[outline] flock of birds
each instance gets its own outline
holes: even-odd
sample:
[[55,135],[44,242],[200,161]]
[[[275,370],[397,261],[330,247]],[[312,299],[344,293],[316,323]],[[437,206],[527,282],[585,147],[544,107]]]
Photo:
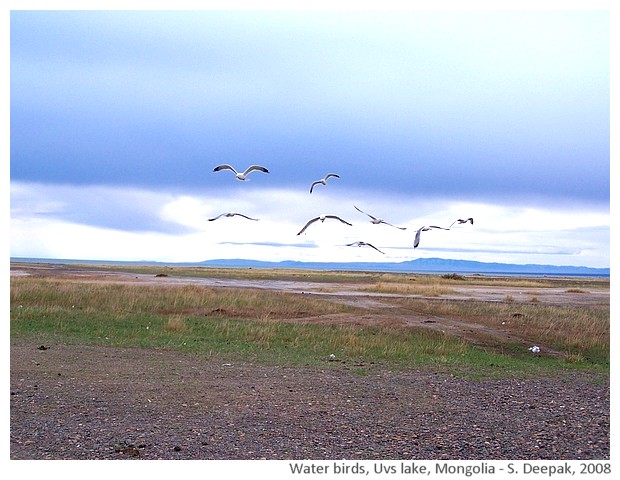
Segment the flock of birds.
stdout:
[[[266,167],[258,165],[252,165],[241,172],[236,170],[233,166],[226,164],[222,164],[215,167],[213,172],[217,172],[225,170],[230,170],[238,181],[246,181],[249,174],[255,171],[270,173]],[[456,224],[464,224],[469,223],[473,225],[473,218],[470,217],[465,219],[457,219],[449,227],[442,227],[433,225],[429,226],[423,226],[417,229],[414,239],[413,246],[416,249],[419,245],[421,232],[434,229],[449,230]],[[309,220],[297,234],[300,235],[309,227],[316,222],[324,222],[328,219],[337,220],[346,225],[352,226],[352,224],[336,215],[330,214],[323,214]],[[355,209],[369,217],[372,224],[385,224],[401,230],[406,230],[406,227],[401,227],[393,225],[380,218],[374,216],[362,210],[354,205]],[[327,185],[328,178],[341,178],[337,173],[328,173],[324,178],[312,182],[309,191],[312,195],[315,186],[320,185]],[[213,221],[223,217],[227,217],[240,216],[249,220],[255,221],[259,220],[237,212],[227,212],[207,220]],[[351,242],[346,246],[370,247],[383,254],[383,252],[372,244],[362,241]]]
[[[213,171],[218,172],[224,170],[229,170],[233,172],[237,180],[242,181],[246,181],[249,174],[254,171],[259,171],[265,173],[269,173],[268,169],[262,166],[256,165],[252,165],[242,172],[238,172],[235,168],[227,164],[223,164],[215,167]],[[433,225],[420,227],[416,232],[414,239],[413,246],[416,249],[419,245],[421,232],[437,229],[442,230],[449,230],[456,224],[465,224],[469,223],[473,225],[473,218],[470,217],[465,219],[458,219],[453,222],[447,227],[442,227]],[[297,234],[300,235],[310,226],[317,221],[323,222],[328,219],[332,219],[337,220],[347,225],[352,226],[352,224],[336,215],[322,214],[309,220]],[[406,227],[401,227],[393,225],[380,218],[374,216],[362,210],[354,205],[355,209],[369,217],[372,224],[385,224],[401,230],[406,230]],[[332,173],[328,173],[325,177],[312,183],[309,192],[312,193],[315,186],[320,185],[327,185],[328,178],[341,178],[338,174]],[[228,217],[239,216],[255,221],[259,220],[236,212],[226,212],[208,220],[213,221],[223,217]],[[383,254],[383,252],[372,244],[362,241],[357,241],[347,244],[347,246],[370,247]],[[533,345],[527,349],[534,354],[539,354],[541,350],[539,346]],[[330,353],[330,360],[334,360],[335,356]]]

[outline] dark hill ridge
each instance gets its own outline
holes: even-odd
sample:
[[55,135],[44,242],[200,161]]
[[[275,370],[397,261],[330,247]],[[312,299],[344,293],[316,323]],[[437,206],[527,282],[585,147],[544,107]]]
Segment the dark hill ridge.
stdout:
[[457,272],[461,273],[502,274],[565,275],[610,276],[610,268],[596,268],[577,266],[564,266],[529,264],[512,264],[430,258],[399,262],[341,262],[302,262],[292,261],[268,262],[238,259],[230,259],[210,260],[199,263],[206,266],[235,267],[271,268],[289,268],[331,270],[361,270],[395,272],[413,272],[444,273]]

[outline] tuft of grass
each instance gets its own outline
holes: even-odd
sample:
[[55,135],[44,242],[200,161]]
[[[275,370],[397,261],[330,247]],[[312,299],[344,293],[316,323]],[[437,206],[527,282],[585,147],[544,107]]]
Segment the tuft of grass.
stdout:
[[583,355],[579,353],[571,353],[567,355],[565,359],[566,363],[571,364],[578,364],[582,363],[586,360],[585,359]]
[[441,275],[441,278],[451,280],[462,280],[460,281],[467,280],[465,279],[467,278],[462,275],[454,273],[450,273],[452,274],[445,274]]
[[164,330],[171,332],[179,332],[183,333],[188,331],[188,328],[184,319],[183,316],[177,315],[172,315],[164,325]]

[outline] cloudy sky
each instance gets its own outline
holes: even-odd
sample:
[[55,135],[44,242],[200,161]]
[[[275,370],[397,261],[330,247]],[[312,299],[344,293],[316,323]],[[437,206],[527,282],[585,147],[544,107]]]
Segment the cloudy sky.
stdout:
[[[10,252],[13,257],[113,260],[196,261],[219,258],[319,261],[401,261],[432,257],[497,262],[610,267],[610,13],[604,10],[410,10],[278,11],[271,10],[137,11],[14,10],[10,13]],[[246,182],[236,180],[230,171],[212,172],[223,162],[242,170],[253,164],[265,165],[270,173],[252,172]],[[455,219],[473,217],[475,223],[423,232],[419,248],[412,248],[416,229],[426,225],[449,226]],[[337,214],[353,226],[330,220],[312,225],[301,235],[296,235],[309,219],[321,214]],[[353,206],[407,230],[374,224]],[[260,219],[256,222],[239,217],[207,220],[229,210]],[[309,192],[310,184],[331,172],[341,175]],[[357,241],[369,242],[384,252],[345,245]]]

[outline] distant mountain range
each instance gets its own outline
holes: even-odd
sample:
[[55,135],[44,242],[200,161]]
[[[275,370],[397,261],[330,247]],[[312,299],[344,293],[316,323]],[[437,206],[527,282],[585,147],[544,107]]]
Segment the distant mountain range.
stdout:
[[223,259],[181,263],[177,262],[129,261],[80,260],[18,258],[11,258],[12,262],[58,263],[89,264],[142,265],[194,266],[241,268],[285,268],[294,269],[368,271],[398,272],[407,273],[455,273],[482,274],[580,276],[610,276],[610,268],[596,268],[577,266],[565,266],[530,264],[491,263],[474,261],[442,259],[438,258],[418,259],[395,263],[385,262],[381,263],[367,262],[310,262],[288,261],[273,262],[242,259]]
[[200,262],[200,265],[209,266],[251,268],[284,268],[330,270],[381,271],[389,272],[428,273],[465,273],[527,275],[566,275],[589,276],[610,276],[610,268],[596,268],[577,266],[564,266],[529,264],[490,263],[486,262],[432,258],[398,262],[386,262],[382,263],[368,262],[306,262],[290,261],[270,262],[238,259],[234,260],[211,260]]

